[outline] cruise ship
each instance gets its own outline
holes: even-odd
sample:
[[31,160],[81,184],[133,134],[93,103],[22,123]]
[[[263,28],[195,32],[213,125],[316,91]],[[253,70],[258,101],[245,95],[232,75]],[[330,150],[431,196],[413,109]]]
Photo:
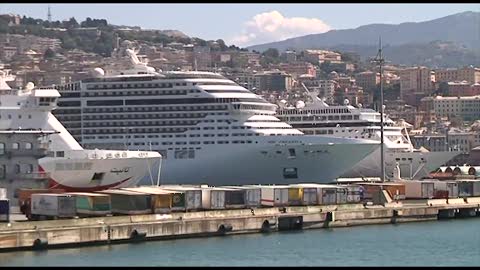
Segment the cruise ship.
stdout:
[[[280,103],[277,117],[285,122],[309,135],[359,139],[367,139],[381,141],[380,113],[372,109],[351,106],[346,99],[343,105],[329,105],[319,98],[315,92],[311,92],[303,85],[310,98],[308,102],[298,101],[295,106],[287,105],[284,101]],[[415,149],[411,142],[405,125],[398,125],[384,114],[385,173],[387,177],[393,177],[393,172],[397,165],[400,169],[400,177],[407,179],[421,179],[456,156],[460,152],[452,151],[430,152],[425,149]],[[380,148],[344,173],[341,177],[381,177]]]
[[210,72],[184,71],[158,72],[139,59],[133,50],[127,49],[129,64],[122,68],[106,69],[96,68],[92,77],[68,84],[53,86],[62,93],[55,115],[84,147],[119,148],[159,151],[163,157],[159,184],[200,184],[221,185],[262,184],[266,183],[277,184],[311,181],[322,182],[332,181],[379,147],[379,143],[372,140],[358,140],[330,137],[307,136],[275,117],[276,106],[219,74]]
[[[57,101],[61,94],[55,89],[36,89],[32,83],[28,83],[24,89],[11,89],[7,82],[13,80],[15,76],[9,75],[9,70],[0,70],[0,130],[41,130],[56,133],[49,135],[49,146],[47,156],[39,159],[38,173],[46,172],[49,178],[49,187],[63,189],[70,191],[95,191],[117,187],[127,187],[134,186],[142,179],[149,176],[152,182],[156,181],[157,176],[153,175],[153,166],[158,166],[161,162],[161,155],[155,151],[144,151],[84,150],[51,112],[57,107]],[[20,141],[17,145],[20,150],[27,145]]]

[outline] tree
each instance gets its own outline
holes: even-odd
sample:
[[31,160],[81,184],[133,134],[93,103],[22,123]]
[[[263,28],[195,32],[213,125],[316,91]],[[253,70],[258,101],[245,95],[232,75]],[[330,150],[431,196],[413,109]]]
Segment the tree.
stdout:
[[274,48],[271,48],[267,49],[264,53],[263,51],[262,56],[263,56],[274,58],[278,58],[279,57],[279,53],[277,49]]
[[64,23],[65,28],[70,29],[74,28],[78,28],[79,26],[79,25],[75,18],[73,17],[71,17],[68,21]]
[[44,56],[45,59],[53,58],[55,56],[55,52],[51,49],[49,48],[45,51]]
[[72,49],[76,48],[76,43],[74,39],[67,35],[68,36],[64,36],[64,38],[62,40],[62,48],[67,49]]
[[440,82],[438,90],[435,92],[439,95],[448,95],[449,93],[449,86],[447,82]]
[[219,46],[221,51],[225,51],[227,48],[226,44],[225,44],[224,40],[220,39],[217,39],[216,42],[217,42]]

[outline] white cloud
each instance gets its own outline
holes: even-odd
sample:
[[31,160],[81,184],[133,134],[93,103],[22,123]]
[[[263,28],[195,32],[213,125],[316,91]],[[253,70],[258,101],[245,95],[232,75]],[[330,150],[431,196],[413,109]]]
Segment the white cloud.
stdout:
[[229,39],[227,43],[239,46],[245,46],[270,42],[282,40],[293,37],[311,34],[323,33],[331,30],[330,26],[325,23],[321,20],[314,18],[295,17],[289,18],[284,17],[280,12],[275,10],[273,11],[255,15],[252,19],[246,22],[244,28],[241,33]]

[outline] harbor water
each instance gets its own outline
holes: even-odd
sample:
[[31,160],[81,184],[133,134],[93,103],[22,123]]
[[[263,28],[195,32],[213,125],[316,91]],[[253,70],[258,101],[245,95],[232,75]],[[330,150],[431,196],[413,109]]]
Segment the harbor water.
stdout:
[[142,242],[138,243],[36,251],[25,251],[0,253],[0,266],[178,266],[480,266],[480,218],[441,221],[365,226],[258,234],[234,235],[222,237],[214,237]]

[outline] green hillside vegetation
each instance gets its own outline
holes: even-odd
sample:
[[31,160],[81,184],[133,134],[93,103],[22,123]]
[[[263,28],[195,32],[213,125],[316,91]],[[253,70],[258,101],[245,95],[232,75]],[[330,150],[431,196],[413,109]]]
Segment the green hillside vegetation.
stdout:
[[[118,31],[114,25],[109,24],[107,20],[103,19],[98,19],[86,18],[86,20],[79,23],[73,17],[68,20],[62,21],[53,21],[51,22],[39,19],[23,16],[20,21],[20,25],[8,25],[8,21],[0,17],[0,34],[18,34],[25,35],[29,34],[41,37],[61,39],[61,47],[64,49],[79,49],[88,52],[92,52],[106,57],[110,56],[115,46],[116,40],[116,36],[123,39],[165,44],[173,42],[177,42],[185,44],[191,43],[195,43],[201,46],[207,45],[207,41],[197,38],[173,37],[165,34],[160,31]],[[234,46],[227,47],[224,41],[220,39],[216,41],[219,45],[217,50],[238,49]],[[83,28],[97,28],[99,31],[99,35],[93,35],[88,31],[79,31]]]

